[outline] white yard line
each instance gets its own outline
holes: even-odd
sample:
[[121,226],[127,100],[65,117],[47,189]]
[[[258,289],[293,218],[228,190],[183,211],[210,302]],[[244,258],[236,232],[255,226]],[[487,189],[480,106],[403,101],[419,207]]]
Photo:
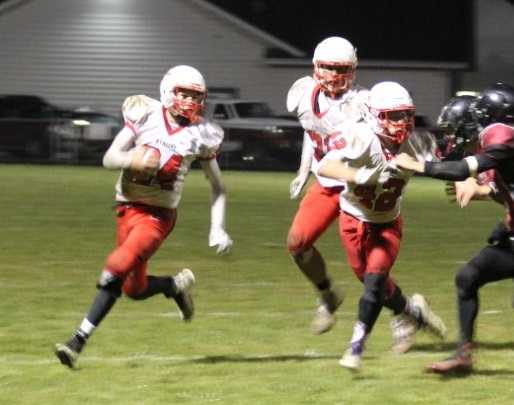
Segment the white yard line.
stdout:
[[[80,363],[105,363],[109,364],[130,362],[135,361],[140,361],[160,363],[164,362],[169,363],[200,362],[204,361],[207,363],[211,361],[214,362],[220,356],[215,354],[211,355],[192,355],[188,356],[182,355],[163,356],[154,354],[141,353],[127,356],[117,356],[113,357],[103,356],[102,357],[96,356],[83,355],[80,359]],[[232,359],[235,361],[242,361],[246,360],[250,361],[259,360],[273,359],[277,358],[285,360],[289,358],[293,361],[299,358],[318,359],[322,360],[340,356],[340,353],[329,354],[325,354],[312,350],[307,350],[303,353],[281,353],[271,354],[273,353],[242,355],[236,354],[232,356],[229,355],[221,357],[226,357],[228,363]],[[36,365],[59,364],[57,358],[37,356],[0,356],[0,364],[19,365]]]

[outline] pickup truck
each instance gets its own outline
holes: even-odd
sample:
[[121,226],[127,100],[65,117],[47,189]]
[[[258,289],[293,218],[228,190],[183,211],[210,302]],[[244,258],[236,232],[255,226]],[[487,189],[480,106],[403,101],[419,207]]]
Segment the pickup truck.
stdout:
[[205,116],[219,124],[225,130],[225,138],[218,159],[221,167],[228,169],[283,170],[296,170],[299,164],[303,139],[303,129],[295,118],[277,117],[266,102],[241,99],[207,99],[205,110]]

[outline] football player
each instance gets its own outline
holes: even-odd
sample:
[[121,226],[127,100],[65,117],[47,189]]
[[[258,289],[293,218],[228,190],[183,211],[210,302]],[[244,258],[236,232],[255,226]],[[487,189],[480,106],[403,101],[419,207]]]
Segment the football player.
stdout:
[[399,252],[402,235],[402,218],[400,214],[402,196],[412,172],[396,169],[391,163],[394,156],[400,152],[415,157],[425,152],[417,149],[418,143],[409,138],[413,130],[415,107],[407,90],[396,82],[381,82],[371,88],[369,96],[369,121],[360,123],[342,123],[337,129],[346,136],[338,148],[330,151],[318,165],[317,175],[344,181],[345,185],[340,194],[339,232],[349,263],[358,279],[364,284],[364,290],[358,305],[358,315],[349,347],[339,362],[341,366],[354,370],[359,370],[365,344],[383,307],[391,309],[396,316],[392,322],[397,351],[403,352],[413,344],[414,333],[422,327],[441,339],[446,336],[446,327],[440,318],[433,313],[424,297],[416,293],[410,298],[406,297],[391,276],[391,269]]
[[98,292],[87,315],[67,343],[56,345],[55,352],[62,364],[72,368],[90,336],[110,310],[122,293],[135,300],[144,300],[159,293],[175,301],[182,319],[187,322],[192,319],[194,312],[191,290],[196,280],[191,270],[183,269],[175,277],[147,275],[147,263],[173,229],[177,215],[177,209],[182,195],[183,183],[193,161],[197,158],[211,185],[212,192],[209,243],[220,254],[228,252],[233,242],[225,230],[225,204],[226,194],[216,156],[223,139],[223,131],[219,126],[202,118],[202,111],[207,92],[204,78],[198,70],[189,66],[181,65],[172,68],[164,76],[160,85],[160,101],[141,95],[130,96],[124,102],[122,108],[125,124],[124,128],[118,133],[104,157],[103,164],[107,169],[122,169],[116,185],[117,246],[108,256],[97,285]]
[[468,372],[472,371],[472,353],[475,321],[479,311],[479,288],[488,283],[514,277],[514,97],[514,87],[505,83],[497,83],[482,91],[474,102],[470,105],[469,110],[476,120],[480,132],[471,135],[465,139],[470,146],[477,146],[474,154],[458,161],[432,162],[421,162],[405,154],[397,155],[396,166],[435,178],[456,181],[461,181],[469,177],[484,175],[489,181],[485,184],[470,182],[464,192],[456,195],[457,201],[464,207],[472,197],[482,197],[486,195],[505,206],[506,216],[496,227],[488,238],[488,244],[459,271],[455,280],[457,291],[458,311],[460,330],[460,339],[456,353],[448,359],[428,365],[428,370],[437,373]]
[[[287,97],[287,107],[290,112],[296,111],[299,120],[304,130],[303,146],[300,166],[297,177],[290,184],[290,195],[293,200],[298,197],[307,181],[311,170],[315,171],[324,155],[332,148],[340,144],[342,135],[333,130],[337,122],[346,121],[357,122],[363,118],[363,104],[367,97],[367,90],[353,84],[357,65],[356,50],[348,40],[340,37],[329,37],[318,44],[313,55],[314,74],[299,79],[292,85]],[[340,182],[316,176],[316,181],[308,190],[301,202],[288,233],[287,248],[299,269],[313,285],[319,295],[319,304],[312,325],[312,333],[319,334],[329,331],[335,323],[335,312],[343,300],[343,295],[333,287],[323,257],[313,244],[337,217],[339,212],[338,196],[342,186]]]

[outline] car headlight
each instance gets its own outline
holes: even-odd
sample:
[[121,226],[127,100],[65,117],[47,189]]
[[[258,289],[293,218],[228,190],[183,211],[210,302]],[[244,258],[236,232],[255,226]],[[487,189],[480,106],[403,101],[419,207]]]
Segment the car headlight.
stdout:
[[89,126],[91,124],[90,121],[85,120],[81,119],[74,119],[73,121],[72,119],[72,124],[76,126]]
[[272,133],[282,133],[285,131],[281,128],[276,126],[270,126],[266,127],[266,130]]

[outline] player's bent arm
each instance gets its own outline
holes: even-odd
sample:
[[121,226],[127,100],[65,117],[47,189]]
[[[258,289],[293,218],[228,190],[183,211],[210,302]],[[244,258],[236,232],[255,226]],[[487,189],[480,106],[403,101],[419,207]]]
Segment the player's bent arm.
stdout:
[[355,183],[357,182],[358,172],[359,169],[351,168],[345,163],[339,160],[325,159],[318,169],[317,174],[321,176],[333,179],[346,181],[348,182]]
[[446,180],[461,181],[469,177],[475,177],[477,172],[478,162],[473,156],[466,158],[460,161],[432,162],[418,161],[411,156],[405,153],[401,153],[394,158],[394,163],[397,167],[423,174],[430,177]]
[[126,126],[117,134],[109,148],[106,152],[103,158],[103,166],[109,169],[125,169],[130,168],[132,161],[134,152],[132,148],[134,144],[134,132],[130,128]]

